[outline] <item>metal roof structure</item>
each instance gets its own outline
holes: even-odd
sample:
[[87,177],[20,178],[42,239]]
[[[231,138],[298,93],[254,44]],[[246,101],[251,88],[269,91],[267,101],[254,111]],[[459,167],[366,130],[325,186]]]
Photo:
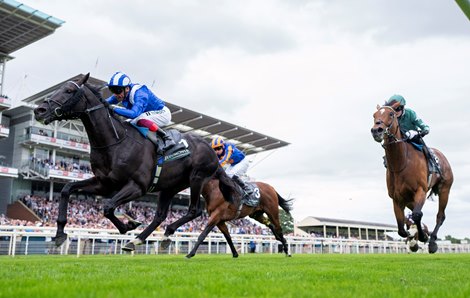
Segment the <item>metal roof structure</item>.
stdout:
[[322,217],[310,216],[301,221],[296,225],[299,227],[326,226],[335,226],[348,227],[355,226],[353,227],[372,228],[379,228],[393,231],[397,229],[396,225],[394,225],[379,223],[361,221],[338,219],[326,218]]
[[[280,148],[289,145],[289,143],[251,130],[192,110],[187,109],[175,104],[165,102],[172,114],[172,123],[166,128],[175,128],[182,132],[193,132],[200,135],[209,140],[216,136],[221,136],[226,140],[235,143],[237,147],[248,155]],[[36,104],[40,103],[67,81],[76,81],[81,78],[84,74],[79,74],[30,97],[23,100],[30,108]],[[102,88],[102,93],[105,98],[111,95],[107,89],[105,81],[90,77],[88,81],[91,84]],[[26,109],[22,106],[3,112],[7,116],[13,116],[20,109]]]
[[65,22],[21,3],[11,0],[0,0],[0,54],[5,56],[51,34]]

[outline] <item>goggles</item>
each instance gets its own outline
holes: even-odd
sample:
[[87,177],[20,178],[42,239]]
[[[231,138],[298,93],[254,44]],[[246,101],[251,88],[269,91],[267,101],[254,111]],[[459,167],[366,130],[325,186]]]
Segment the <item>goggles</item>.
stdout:
[[117,95],[122,93],[123,92],[125,87],[117,86],[108,86],[108,88],[112,93]]

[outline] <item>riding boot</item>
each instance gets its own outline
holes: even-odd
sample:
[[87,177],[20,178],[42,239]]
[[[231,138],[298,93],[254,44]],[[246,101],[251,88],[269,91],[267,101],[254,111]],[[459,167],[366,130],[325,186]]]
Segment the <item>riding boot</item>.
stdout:
[[425,156],[426,160],[430,161],[430,162],[437,170],[439,174],[442,174],[438,163],[437,162],[435,157],[431,150],[424,144],[423,148],[423,152]]
[[243,191],[245,196],[249,194],[248,191],[248,187],[237,175],[233,175],[232,179],[240,186],[241,186],[241,187]]
[[159,128],[156,132],[157,135],[163,140],[164,146],[162,149],[164,152],[176,145],[174,141],[171,138],[163,129]]

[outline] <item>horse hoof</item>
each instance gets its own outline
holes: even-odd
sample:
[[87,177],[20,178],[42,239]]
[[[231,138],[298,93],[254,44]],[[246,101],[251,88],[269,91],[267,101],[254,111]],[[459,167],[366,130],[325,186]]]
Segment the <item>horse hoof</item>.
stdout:
[[168,249],[172,241],[172,240],[168,238],[163,240],[160,243],[160,248],[163,249]]
[[190,259],[195,255],[189,254],[185,256],[186,259]]
[[288,257],[292,257],[292,255],[290,254],[285,255]]
[[430,242],[428,248],[429,253],[433,254],[433,253],[437,252],[438,248],[438,245],[434,242]]
[[233,258],[238,258],[239,257],[238,252],[237,254],[233,254]]
[[67,238],[67,234],[65,233],[62,234],[55,237],[55,244],[58,248],[59,247],[65,242]]
[[121,248],[123,251],[127,251],[130,252],[135,251],[135,244],[131,242],[128,242],[126,245]]
[[413,244],[415,245],[410,245],[409,247],[412,252],[416,252],[419,250],[419,246],[418,243]]

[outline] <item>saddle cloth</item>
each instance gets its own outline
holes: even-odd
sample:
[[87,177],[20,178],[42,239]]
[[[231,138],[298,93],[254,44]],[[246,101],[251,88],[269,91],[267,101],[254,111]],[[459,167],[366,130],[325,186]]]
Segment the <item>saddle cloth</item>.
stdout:
[[[162,155],[157,156],[157,164],[155,170],[154,178],[151,185],[148,190],[148,192],[152,192],[155,189],[162,171],[162,165],[166,162],[182,158],[187,156],[191,154],[188,143],[182,136],[180,132],[175,129],[171,129],[165,132],[169,134],[176,144]],[[147,134],[149,133],[149,129],[145,127],[141,127],[131,123],[143,136],[147,138]],[[160,148],[164,146],[164,141],[159,137],[157,137],[157,143]]]
[[256,207],[259,205],[260,199],[260,191],[255,182],[245,182],[246,188],[246,190],[242,190],[243,196],[242,203],[248,206],[252,207]]
[[[440,165],[438,157],[434,154],[434,150],[433,149],[428,147],[430,152],[431,157],[432,158],[428,159],[428,168],[430,173],[440,173]],[[409,142],[413,145],[413,147],[419,151],[423,152],[423,147],[425,147],[421,144],[418,144],[413,142]]]

